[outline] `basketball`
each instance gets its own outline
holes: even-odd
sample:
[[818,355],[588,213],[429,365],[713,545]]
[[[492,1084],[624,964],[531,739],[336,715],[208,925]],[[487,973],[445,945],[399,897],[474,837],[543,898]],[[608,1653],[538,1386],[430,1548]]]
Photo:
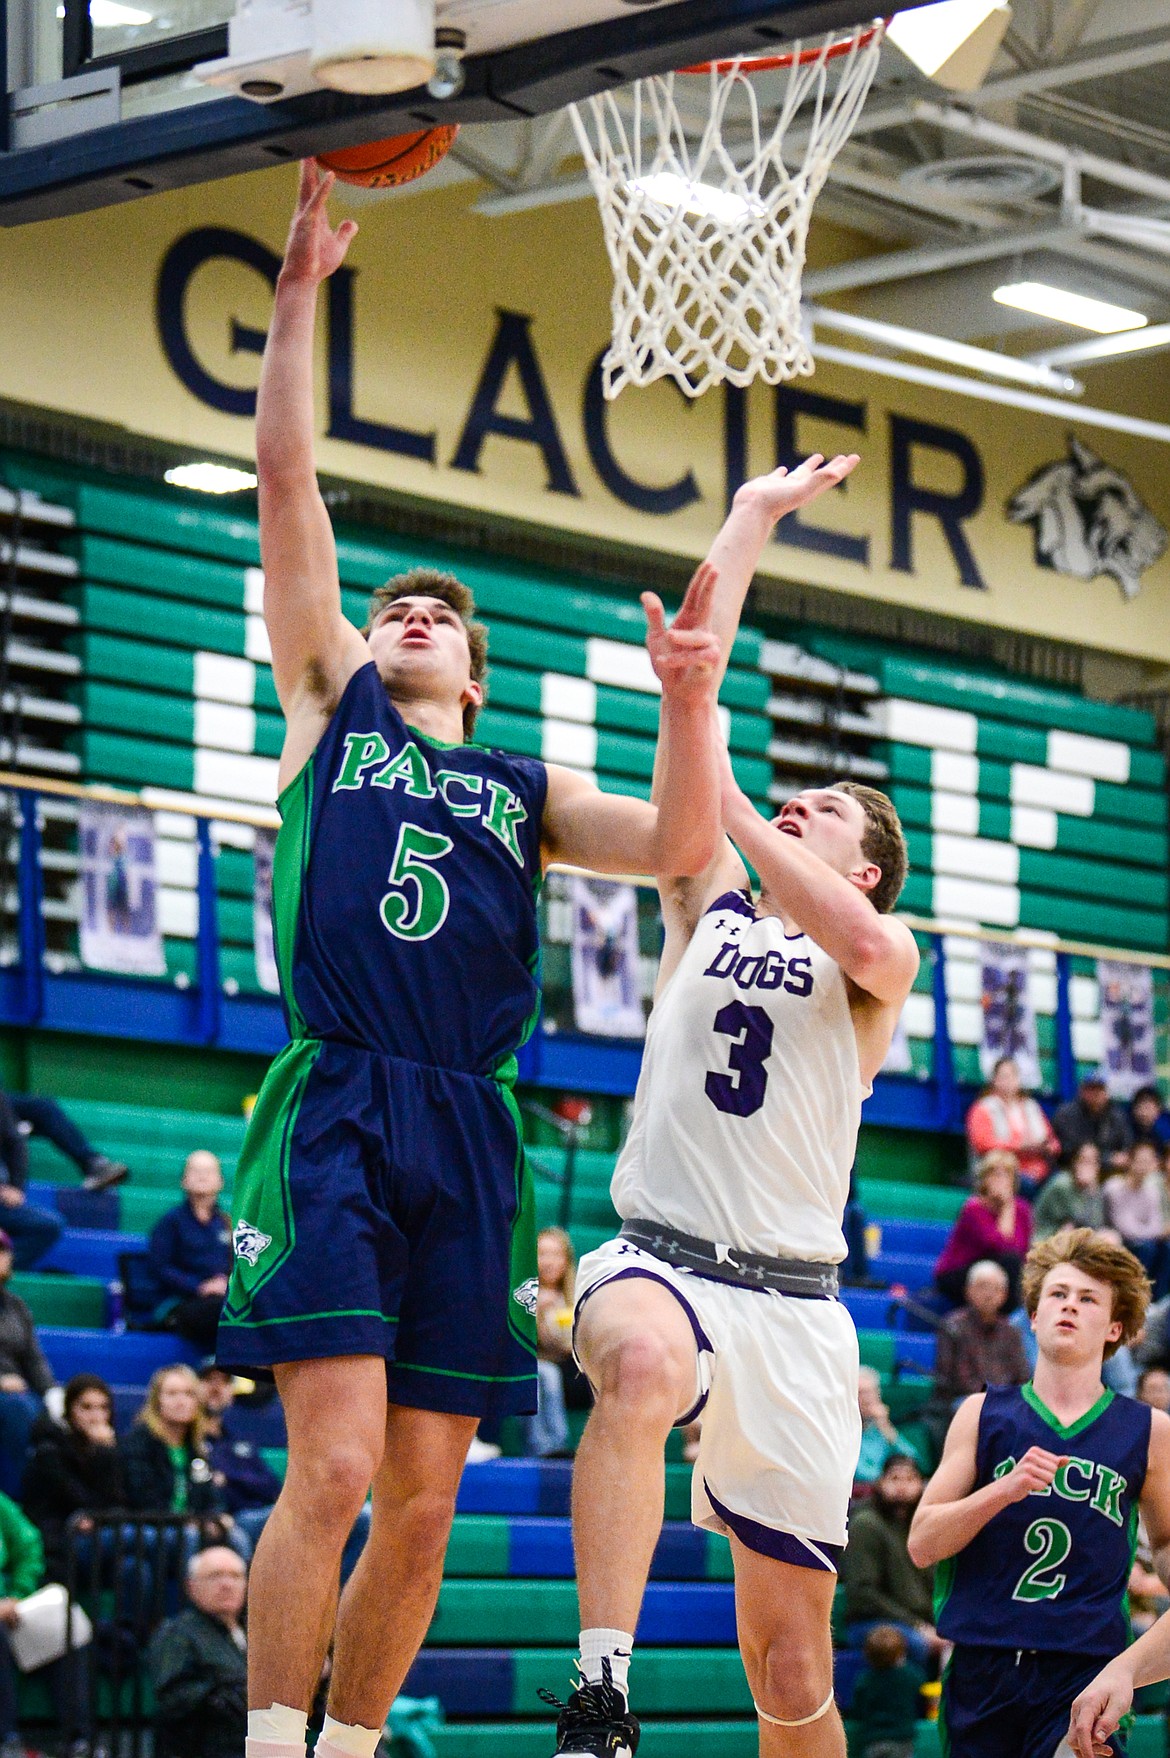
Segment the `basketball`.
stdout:
[[317,162],[343,182],[367,188],[390,188],[406,184],[430,171],[448,152],[458,132],[458,125],[440,125],[428,129],[410,132],[386,139],[318,156]]

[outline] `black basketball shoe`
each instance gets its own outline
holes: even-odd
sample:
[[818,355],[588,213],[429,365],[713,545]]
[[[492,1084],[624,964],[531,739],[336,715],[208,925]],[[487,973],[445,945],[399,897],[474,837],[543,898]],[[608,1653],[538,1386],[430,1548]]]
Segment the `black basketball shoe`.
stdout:
[[583,1682],[571,1695],[567,1705],[543,1688],[538,1694],[544,1701],[559,1710],[555,1758],[562,1754],[586,1755],[590,1758],[634,1758],[640,1738],[640,1725],[636,1717],[630,1713],[624,1693],[613,1685],[609,1659],[602,1657],[603,1680],[600,1684]]

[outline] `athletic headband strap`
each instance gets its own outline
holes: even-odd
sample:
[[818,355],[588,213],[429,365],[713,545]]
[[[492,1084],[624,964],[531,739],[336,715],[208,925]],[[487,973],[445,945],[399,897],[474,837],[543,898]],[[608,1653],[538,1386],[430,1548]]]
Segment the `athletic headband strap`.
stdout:
[[775,1717],[762,1710],[758,1704],[754,1705],[759,1718],[768,1724],[786,1728],[799,1728],[820,1720],[834,1704],[834,1692],[831,1687],[828,1697],[822,1706],[812,1714],[798,1720],[786,1721]]

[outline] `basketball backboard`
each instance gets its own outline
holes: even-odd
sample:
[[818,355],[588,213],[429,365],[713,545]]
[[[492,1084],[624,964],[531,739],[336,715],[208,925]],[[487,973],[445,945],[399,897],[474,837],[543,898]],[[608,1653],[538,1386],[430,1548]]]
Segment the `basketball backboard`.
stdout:
[[[441,122],[482,123],[543,115],[572,101],[676,66],[739,54],[766,53],[796,38],[853,25],[873,15],[873,0],[638,0],[516,0],[437,0],[436,23],[465,33],[464,86],[457,96],[438,100],[422,87],[388,96],[355,97],[322,88],[266,104],[227,94],[195,77],[194,67],[227,55],[231,0],[0,0],[0,72],[7,101],[0,119],[0,224],[7,225],[95,208]],[[547,20],[554,10],[559,28],[550,33]]]

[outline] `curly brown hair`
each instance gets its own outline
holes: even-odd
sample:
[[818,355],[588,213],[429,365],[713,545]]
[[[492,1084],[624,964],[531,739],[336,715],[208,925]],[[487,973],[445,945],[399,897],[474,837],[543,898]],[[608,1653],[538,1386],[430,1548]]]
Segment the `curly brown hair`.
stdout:
[[[389,579],[372,593],[363,635],[368,636],[378,618],[389,605],[401,597],[416,596],[433,598],[449,605],[459,616],[466,632],[470,657],[470,676],[483,687],[486,696],[488,632],[484,624],[475,619],[475,603],[472,591],[454,575],[434,569],[419,567]],[[463,706],[463,730],[465,741],[472,738],[480,705],[468,703]]]
[[867,894],[879,913],[889,913],[894,907],[906,881],[909,865],[906,841],[897,811],[888,796],[878,790],[856,782],[847,780],[831,782],[833,791],[844,794],[858,801],[865,813],[866,825],[861,844],[863,856],[881,868],[881,876],[876,886]]
[[1152,1294],[1151,1284],[1139,1260],[1126,1248],[1099,1238],[1091,1228],[1065,1229],[1031,1248],[1023,1266],[1022,1291],[1026,1312],[1034,1318],[1047,1275],[1064,1265],[1071,1265],[1112,1290],[1112,1318],[1120,1323],[1123,1332],[1117,1341],[1105,1345],[1105,1358],[1112,1356],[1119,1347],[1134,1340],[1142,1328]]

